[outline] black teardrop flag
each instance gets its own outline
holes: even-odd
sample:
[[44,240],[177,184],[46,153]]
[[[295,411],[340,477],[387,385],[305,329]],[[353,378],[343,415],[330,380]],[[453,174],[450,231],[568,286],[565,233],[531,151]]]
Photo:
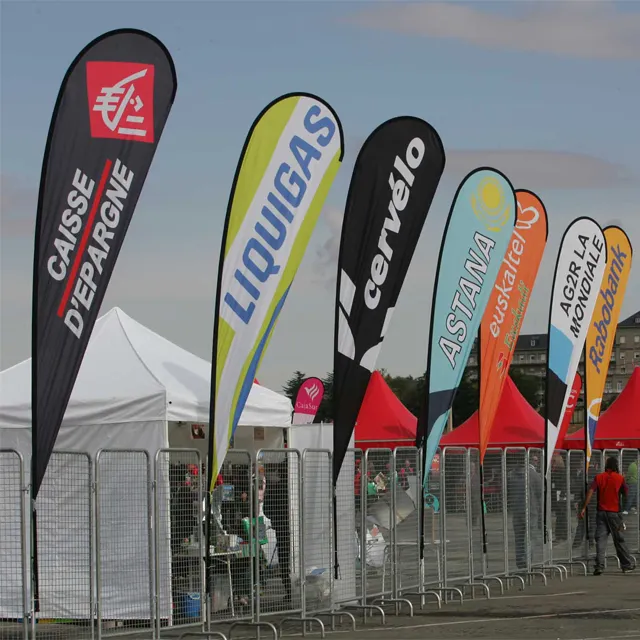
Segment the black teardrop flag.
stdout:
[[174,64],[168,51],[156,38],[143,31],[125,29],[105,33],[80,52],[66,73],[54,108],[43,161],[36,222],[33,285],[32,330],[32,497],[37,495],[95,322],[128,227],[172,105],[177,86]]
[[333,477],[337,480],[366,390],[419,237],[445,166],[445,155],[442,143],[436,131],[426,122],[418,118],[406,116],[392,119],[379,126],[366,140],[357,158],[349,190],[343,223],[338,265],[334,358],[334,438]]

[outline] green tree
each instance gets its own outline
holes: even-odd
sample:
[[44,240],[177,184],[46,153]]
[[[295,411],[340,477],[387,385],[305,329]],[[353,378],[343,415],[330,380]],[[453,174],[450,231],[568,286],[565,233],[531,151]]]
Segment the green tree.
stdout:
[[524,373],[519,367],[511,367],[509,374],[512,380],[520,392],[530,405],[539,412],[542,409],[544,401],[543,395],[544,393],[544,378]]
[[286,381],[282,388],[284,395],[288,397],[292,403],[295,403],[296,397],[299,390],[303,382],[307,376],[304,372],[299,371],[295,371],[291,378]]
[[479,401],[478,383],[474,378],[474,374],[470,369],[466,369],[455,397],[453,405],[453,424],[455,428],[464,422],[478,409]]
[[333,372],[328,372],[322,380],[324,387],[324,395],[316,416],[314,422],[318,423],[321,422],[333,422]]

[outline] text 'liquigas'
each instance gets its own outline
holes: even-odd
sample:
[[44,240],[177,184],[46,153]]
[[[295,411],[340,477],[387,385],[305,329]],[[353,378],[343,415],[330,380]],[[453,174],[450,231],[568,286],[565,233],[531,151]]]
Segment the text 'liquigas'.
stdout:
[[311,198],[308,193],[308,187],[317,163],[322,157],[322,149],[328,146],[336,133],[336,123],[331,117],[323,116],[319,105],[312,105],[304,116],[304,128],[309,135],[305,138],[294,134],[288,144],[290,156],[286,161],[281,162],[273,178],[272,187],[260,212],[261,219],[254,226],[252,235],[246,243],[242,256],[243,269],[236,269],[222,301],[244,325],[248,325],[255,311],[256,303],[260,298],[263,285],[273,276],[279,274],[283,265],[278,263],[278,252],[282,248],[295,215],[305,213]]

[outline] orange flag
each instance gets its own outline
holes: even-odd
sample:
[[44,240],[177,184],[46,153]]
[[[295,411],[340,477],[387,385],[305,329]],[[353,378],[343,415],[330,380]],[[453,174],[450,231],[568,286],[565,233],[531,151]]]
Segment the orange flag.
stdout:
[[543,204],[534,193],[524,190],[516,190],[518,210],[517,219],[512,236],[483,317],[480,330],[480,402],[479,409],[480,455],[483,460],[490,439],[490,435],[498,405],[520,331],[547,241],[547,215]]

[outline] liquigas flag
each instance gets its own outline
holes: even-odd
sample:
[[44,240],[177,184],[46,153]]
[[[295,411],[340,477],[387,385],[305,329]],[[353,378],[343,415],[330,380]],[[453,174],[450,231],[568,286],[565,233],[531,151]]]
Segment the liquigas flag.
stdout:
[[32,496],[37,496],[94,326],[121,248],[170,112],[177,89],[175,68],[169,52],[154,36],[138,30],[122,29],[103,34],[84,48],[71,64],[63,80],[53,112],[43,162],[36,220],[32,320]]
[[517,218],[508,248],[503,260],[480,327],[480,379],[479,428],[480,457],[483,462],[498,406],[517,342],[547,241],[547,215],[543,204],[535,194],[525,190],[517,190],[516,194],[517,204]]
[[622,307],[632,262],[632,249],[630,241],[625,232],[617,226],[611,226],[604,229],[604,235],[607,248],[607,263],[595,308],[587,334],[585,349],[586,356],[585,365],[586,380],[585,389],[585,406],[587,410],[587,422],[585,446],[587,466],[590,460],[604,390],[615,340],[616,330]]
[[430,348],[426,375],[428,394],[418,420],[418,442],[425,448],[424,469],[429,470],[436,451],[488,302],[492,290],[511,239],[516,217],[516,198],[511,184],[503,174],[491,168],[479,168],[469,174],[459,187],[449,214],[441,247],[435,281],[430,332]]
[[569,400],[572,385],[582,352],[600,288],[607,260],[607,249],[603,231],[597,223],[588,217],[580,217],[572,222],[565,232],[562,239],[553,280],[548,338],[546,389],[546,463],[545,472],[548,473],[558,438],[560,426]]
[[233,184],[223,235],[215,308],[210,409],[209,484],[216,478],[250,391],[259,365],[304,253],[326,197],[343,157],[343,135],[338,117],[329,105],[317,97],[306,94],[289,94],[279,98],[266,107],[253,124],[244,146]]

